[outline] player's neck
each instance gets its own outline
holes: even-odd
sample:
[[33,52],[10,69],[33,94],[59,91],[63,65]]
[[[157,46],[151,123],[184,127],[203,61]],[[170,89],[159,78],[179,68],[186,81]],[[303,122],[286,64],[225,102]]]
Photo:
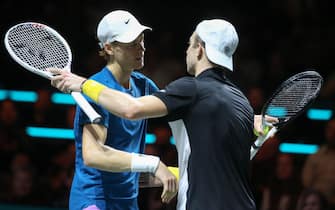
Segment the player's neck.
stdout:
[[213,68],[214,67],[211,63],[207,62],[199,62],[195,69],[195,76],[197,76],[204,71],[210,68]]
[[114,77],[118,82],[121,85],[125,88],[130,88],[130,82],[129,84],[130,78],[130,74],[131,76],[132,71],[128,71],[121,68],[120,65],[112,64],[108,65],[107,66],[107,67],[111,73],[112,73]]

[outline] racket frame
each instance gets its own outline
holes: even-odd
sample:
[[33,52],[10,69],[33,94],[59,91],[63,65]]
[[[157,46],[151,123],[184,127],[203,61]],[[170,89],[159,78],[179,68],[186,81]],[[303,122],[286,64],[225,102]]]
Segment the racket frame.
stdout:
[[[301,72],[294,75],[289,78],[282,83],[274,92],[264,105],[261,112],[262,118],[262,129],[266,126],[268,126],[272,128],[264,135],[260,135],[254,142],[251,147],[250,152],[250,160],[252,160],[257,153],[260,148],[264,143],[267,140],[274,135],[284,126],[296,118],[308,108],[315,100],[319,94],[320,92],[321,87],[323,83],[323,79],[321,75],[317,72],[313,70],[309,70],[307,71]],[[304,107],[299,110],[294,116],[292,116],[286,120],[281,120],[277,123],[271,124],[266,121],[266,112],[268,108],[269,105],[272,101],[282,89],[288,86],[290,86],[290,84],[294,83],[295,80],[307,75],[311,77],[319,78],[319,84],[318,88],[314,91],[312,97],[310,97],[308,102],[306,103]]]
[[[47,79],[51,80],[53,76],[50,72],[41,70],[36,68],[21,60],[12,49],[9,43],[9,35],[11,31],[18,27],[26,25],[34,25],[34,27],[39,27],[49,32],[62,42],[68,54],[68,61],[63,70],[70,72],[72,60],[72,52],[67,42],[57,31],[50,27],[44,24],[33,22],[25,22],[23,23],[17,24],[13,26],[6,32],[4,40],[5,46],[8,52],[13,59],[20,65],[24,68]],[[78,92],[71,92],[71,96],[73,97],[76,102],[86,114],[89,118],[92,123],[96,123],[100,122],[102,118],[93,108],[88,102],[82,94]]]
[[64,70],[69,71],[70,71],[70,67],[72,62],[72,52],[67,42],[57,31],[50,27],[46,25],[40,23],[32,22],[26,22],[18,24],[17,24],[13,26],[6,32],[5,37],[5,46],[8,52],[13,59],[19,64],[26,69],[45,78],[50,80],[53,76],[50,72],[41,70],[36,68],[21,60],[12,49],[12,48],[9,43],[9,38],[8,38],[11,31],[18,27],[26,25],[34,25],[34,27],[44,28],[47,31],[52,33],[55,37],[61,41],[65,48],[69,56],[68,57],[68,61],[65,67],[64,66]]

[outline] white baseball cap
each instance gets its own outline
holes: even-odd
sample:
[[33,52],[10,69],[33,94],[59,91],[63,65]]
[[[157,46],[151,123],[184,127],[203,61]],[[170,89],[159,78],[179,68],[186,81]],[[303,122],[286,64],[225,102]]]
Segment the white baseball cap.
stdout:
[[205,20],[199,23],[196,28],[196,32],[201,39],[201,40],[205,42],[205,47],[207,56],[210,61],[218,65],[225,67],[231,71],[233,71],[233,54],[237,47],[239,39],[236,31],[233,25],[225,20],[219,19],[214,19],[210,20]]
[[103,47],[103,44],[112,42],[117,41],[123,43],[129,43],[133,41],[145,30],[152,30],[151,28],[140,24],[138,20],[130,13],[127,11],[121,10],[117,10],[109,13],[102,18],[98,25],[97,30],[97,36],[100,42],[100,46]]

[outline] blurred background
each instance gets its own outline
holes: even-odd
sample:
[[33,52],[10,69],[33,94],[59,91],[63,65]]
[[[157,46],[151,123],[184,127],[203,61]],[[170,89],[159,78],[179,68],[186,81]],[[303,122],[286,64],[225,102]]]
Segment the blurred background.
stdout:
[[[134,14],[142,24],[152,27],[153,31],[145,34],[146,51],[145,56],[145,66],[141,71],[152,79],[162,88],[171,81],[186,74],[185,53],[189,37],[199,21],[208,18],[223,18],[229,21],[236,27],[240,40],[234,59],[234,72],[230,77],[239,86],[249,99],[257,115],[268,97],[280,83],[293,74],[309,69],[316,69],[325,79],[321,94],[316,101],[307,111],[265,144],[253,161],[252,178],[258,208],[262,210],[304,209],[308,202],[309,195],[314,195],[321,205],[323,200],[327,201],[328,209],[335,209],[335,178],[331,177],[335,170],[335,122],[333,117],[335,97],[335,67],[333,63],[335,46],[335,25],[333,11],[335,5],[333,1],[302,0],[218,1],[146,1],[118,0],[109,1],[77,0],[51,0],[25,1],[1,0],[0,31],[2,41],[6,31],[13,25],[21,22],[34,21],[47,24],[57,30],[69,43],[73,52],[72,71],[81,75],[88,76],[100,70],[104,62],[98,55],[98,46],[96,36],[96,28],[99,21],[104,15],[113,10],[124,9]],[[50,82],[23,69],[10,58],[1,41],[0,60],[3,75],[0,79],[0,209],[67,209],[68,196],[73,174],[75,152],[71,133],[75,105],[70,101],[57,102],[56,97],[67,98],[50,86]],[[149,130],[146,153],[160,155],[163,161],[169,165],[177,166],[177,157],[170,130],[166,123],[157,118],[149,121]],[[139,200],[142,209],[151,210],[175,209],[175,201],[168,205],[163,205],[160,201],[160,188],[141,189]],[[313,157],[322,148],[328,149],[323,154]],[[317,164],[323,162],[322,166]]]

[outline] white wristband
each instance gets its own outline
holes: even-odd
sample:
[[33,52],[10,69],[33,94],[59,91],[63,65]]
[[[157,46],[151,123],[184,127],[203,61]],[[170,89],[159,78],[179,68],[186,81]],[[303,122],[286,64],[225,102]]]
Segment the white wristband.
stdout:
[[150,155],[146,155],[142,154],[132,153],[131,166],[131,171],[134,172],[146,172],[155,173],[159,165],[160,160],[159,157],[154,156]]

